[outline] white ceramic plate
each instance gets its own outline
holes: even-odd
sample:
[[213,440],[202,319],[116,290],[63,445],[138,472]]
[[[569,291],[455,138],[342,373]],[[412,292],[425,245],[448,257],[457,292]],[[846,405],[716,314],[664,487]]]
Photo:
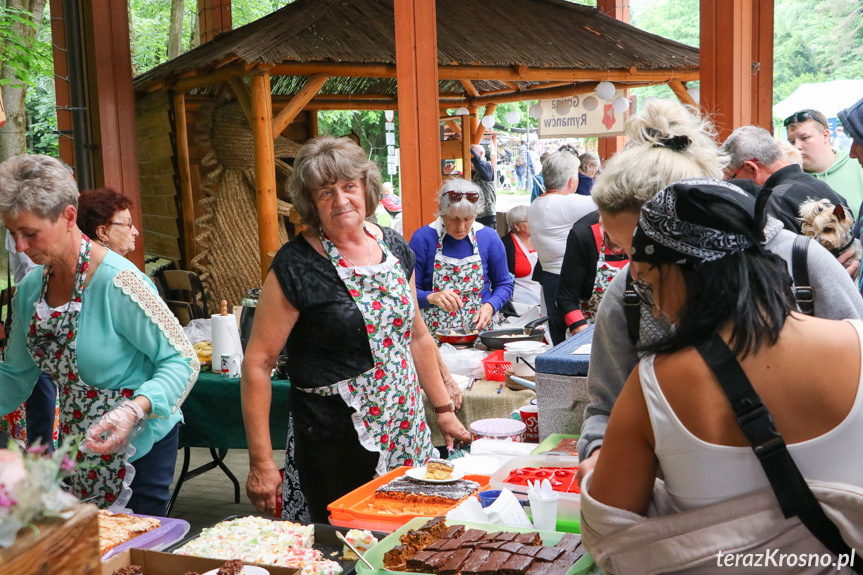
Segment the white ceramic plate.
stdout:
[[416,468],[412,468],[406,471],[405,475],[417,480],[430,483],[449,483],[464,478],[464,473],[456,469],[453,470],[452,476],[448,479],[441,480],[429,479],[425,478],[426,471],[426,467],[420,467]]
[[[261,567],[257,566],[249,565],[245,565],[244,570],[246,575],[269,575],[269,571]],[[202,575],[216,575],[218,571],[218,568],[206,572]]]

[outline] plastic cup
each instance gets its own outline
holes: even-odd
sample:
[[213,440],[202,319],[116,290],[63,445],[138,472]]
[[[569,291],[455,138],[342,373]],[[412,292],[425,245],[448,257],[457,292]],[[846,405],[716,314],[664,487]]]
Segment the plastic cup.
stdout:
[[481,505],[484,508],[489,506],[494,503],[501,493],[501,490],[490,490],[488,491],[483,491],[478,494]]
[[534,528],[539,530],[556,531],[556,524],[559,493],[554,493],[550,499],[541,499],[533,493],[529,491],[528,495]]
[[525,441],[535,443],[539,441],[538,418],[538,407],[535,405],[525,405],[519,409],[521,421],[525,424],[526,428],[525,435]]

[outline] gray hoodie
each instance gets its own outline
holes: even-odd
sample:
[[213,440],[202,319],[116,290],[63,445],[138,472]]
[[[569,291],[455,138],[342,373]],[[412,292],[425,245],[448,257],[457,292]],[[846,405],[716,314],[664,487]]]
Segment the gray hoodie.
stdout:
[[[581,438],[578,443],[579,457],[584,459],[601,446],[612,408],[626,381],[639,360],[635,346],[629,337],[623,304],[626,279],[629,269],[628,264],[612,281],[598,309],[592,341],[588,380],[588,391],[591,402],[586,406]],[[811,241],[808,253],[808,272],[814,292],[814,316],[836,320],[849,319],[863,319],[863,299],[845,269],[828,251],[815,241]],[[765,227],[766,247],[785,260],[791,273],[791,249],[796,234],[783,229],[781,222],[770,216]],[[650,342],[660,338],[672,328],[668,321],[654,318],[651,308],[641,305],[640,342]]]

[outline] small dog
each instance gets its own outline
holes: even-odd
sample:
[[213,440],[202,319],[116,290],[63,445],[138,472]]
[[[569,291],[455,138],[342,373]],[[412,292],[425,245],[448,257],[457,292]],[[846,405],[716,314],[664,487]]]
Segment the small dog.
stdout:
[[854,222],[850,212],[839,205],[834,205],[827,199],[808,199],[799,206],[799,215],[803,234],[814,238],[837,257],[848,249],[854,249],[853,259],[860,260],[863,253],[860,240],[853,238],[852,229]]

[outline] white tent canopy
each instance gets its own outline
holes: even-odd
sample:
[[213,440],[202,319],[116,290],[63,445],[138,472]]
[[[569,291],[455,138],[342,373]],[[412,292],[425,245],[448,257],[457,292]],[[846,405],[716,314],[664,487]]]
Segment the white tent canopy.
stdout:
[[821,83],[802,84],[787,98],[777,104],[773,108],[773,117],[778,118],[785,118],[798,111],[807,108],[819,110],[828,118],[836,118],[839,111],[852,105],[863,97],[863,79],[857,80],[839,80]]

